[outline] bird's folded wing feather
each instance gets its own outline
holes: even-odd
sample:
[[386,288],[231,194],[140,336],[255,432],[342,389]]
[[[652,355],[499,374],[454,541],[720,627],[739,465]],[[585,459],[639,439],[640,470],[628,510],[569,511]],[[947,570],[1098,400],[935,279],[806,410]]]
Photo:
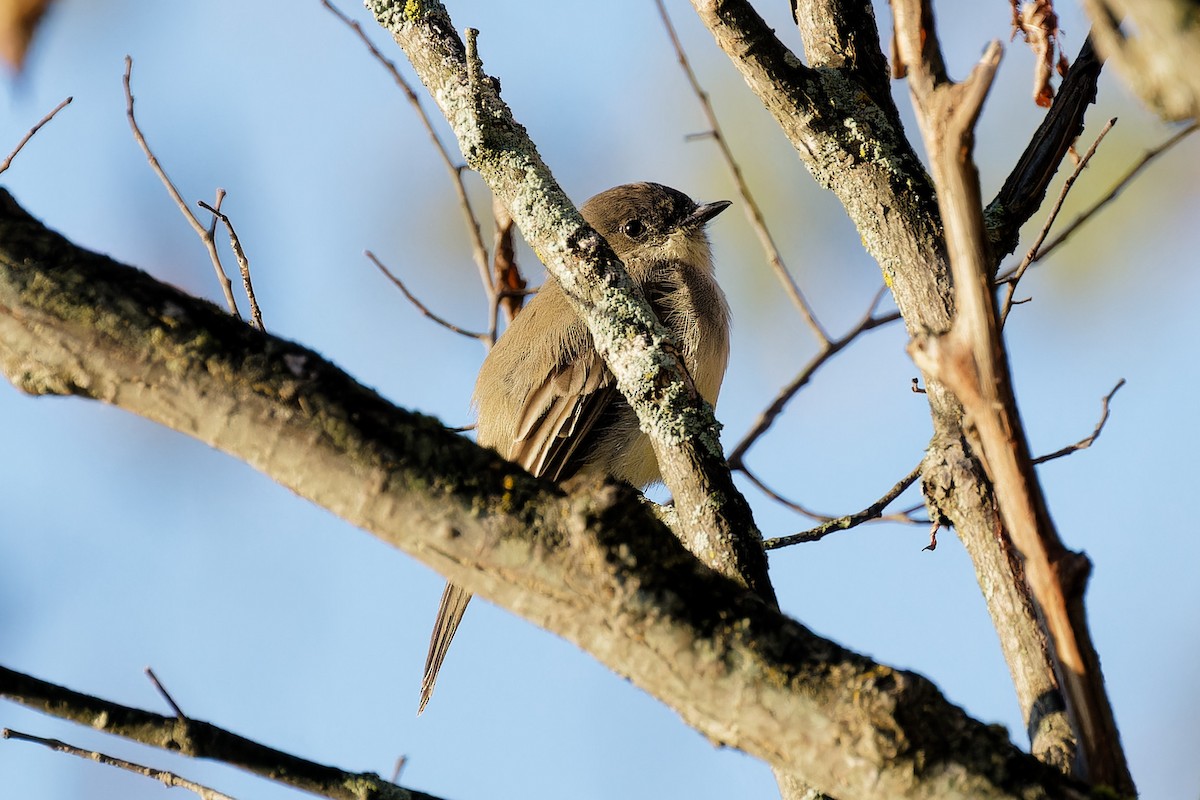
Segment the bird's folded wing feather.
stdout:
[[586,348],[584,353],[556,367],[536,389],[530,393],[522,411],[516,439],[509,453],[509,458],[525,467],[530,473],[557,481],[570,477],[583,465],[586,449],[581,449],[590,439],[589,435],[597,421],[619,396],[613,377],[599,354],[592,348]]

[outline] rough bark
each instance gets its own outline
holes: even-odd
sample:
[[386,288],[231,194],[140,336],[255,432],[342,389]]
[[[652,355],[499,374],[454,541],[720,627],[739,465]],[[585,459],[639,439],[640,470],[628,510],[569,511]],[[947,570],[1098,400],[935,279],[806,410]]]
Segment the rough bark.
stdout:
[[658,322],[607,243],[587,225],[552,176],[533,143],[498,94],[499,81],[485,74],[475,46],[476,32],[469,30],[464,45],[441,3],[370,0],[367,4],[381,25],[393,35],[451,125],[469,166],[478,172],[504,206],[587,325],[597,346],[652,442],[665,484],[671,491],[678,514],[677,533],[704,562],[748,584],[771,602],[776,600],[767,573],[766,559],[750,508],[733,483],[720,444],[718,422],[684,374],[669,333]]
[[1050,661],[1063,692],[1069,721],[1080,746],[1071,773],[1124,795],[1135,794],[1083,610],[1082,593],[1089,565],[1085,558],[1068,550],[1059,538],[1034,468],[1015,397],[994,296],[993,259],[984,223],[978,176],[973,159],[975,127],[999,65],[1002,49],[994,40],[966,80],[956,83],[947,78],[929,5],[919,0],[894,0],[897,51],[909,74],[909,84],[935,180],[955,286],[956,317],[948,333],[916,339],[909,348],[921,369],[945,383],[965,408],[970,424],[972,450],[983,463],[996,495],[1005,531],[1019,552],[1035,605],[1048,635]]
[[[741,0],[692,0],[700,18],[780,126],[815,179],[837,196],[859,231],[866,250],[876,259],[913,338],[948,332],[953,315],[953,290],[937,199],[929,177],[905,135],[886,85],[886,65],[869,3],[829,0],[794,3],[795,13],[810,62],[807,67],[780,40],[748,3]],[[934,519],[951,524],[970,553],[1010,670],[1036,754],[1065,771],[1070,771],[1075,747],[1038,613],[1028,593],[1024,573],[1001,524],[990,481],[965,439],[963,406],[939,381],[925,378],[934,431],[921,481]],[[1097,68],[1076,78],[1079,90],[1066,95],[1043,137],[1054,134],[1055,147],[1030,148],[1004,196],[1012,202],[993,215],[995,238],[1008,240],[1037,207],[1030,199],[1041,196],[1093,94]]]
[[29,392],[67,394],[102,400],[175,428],[238,457],[300,494],[417,557],[461,585],[571,640],[675,709],[687,723],[717,742],[738,747],[785,771],[817,779],[822,789],[843,798],[948,797],[1084,797],[1084,789],[1015,748],[1000,729],[980,724],[946,701],[927,679],[873,662],[812,634],[736,582],[701,565],[624,487],[588,486],[570,493],[538,480],[426,418],[396,409],[308,349],[258,331],[132,268],[74,246],[29,217],[7,193],[0,196],[0,362],[12,383]]

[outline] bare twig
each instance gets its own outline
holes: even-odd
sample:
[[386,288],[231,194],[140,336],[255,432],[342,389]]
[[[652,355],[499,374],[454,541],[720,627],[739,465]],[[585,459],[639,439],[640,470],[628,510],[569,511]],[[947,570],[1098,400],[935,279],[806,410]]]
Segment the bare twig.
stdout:
[[37,134],[39,130],[54,118],[59,112],[73,101],[73,97],[69,96],[61,102],[30,129],[9,154],[0,164],[0,173],[5,172],[11,165],[16,156],[33,137]]
[[812,510],[782,495],[763,482],[755,473],[742,462],[737,468],[754,486],[771,499],[791,510],[813,519],[824,520],[831,519],[827,516]]
[[1102,400],[1102,415],[1090,435],[1071,445],[1054,452],[1033,459],[1034,465],[1044,463],[1090,447],[1100,435],[1109,418],[1111,400],[1118,390],[1124,386],[1126,381],[1122,378]]
[[883,514],[884,509],[915,482],[920,475],[923,464],[919,464],[913,470],[890,489],[878,500],[857,513],[829,519],[812,529],[794,534],[764,540],[763,547],[768,550],[781,548],[800,543],[817,541],[836,531],[847,530],[870,521],[900,521],[916,524],[927,524],[927,520],[915,520],[906,512],[888,515]]
[[1101,142],[1118,120],[1114,117],[1105,124],[1090,147],[1076,165],[1070,176],[1066,180],[1038,236],[1018,266],[1004,281],[1007,285],[1006,296],[1001,306],[1000,323],[1003,327],[1014,303],[1014,296],[1017,285],[1030,265],[1040,257],[1039,249],[1053,225],[1072,187],[1096,151]]
[[1105,195],[1071,222],[1063,231],[1046,245],[1037,255],[1037,259],[1043,258],[1061,244],[1082,225],[1101,209],[1116,198],[1125,187],[1151,162],[1200,128],[1200,123],[1194,122],[1175,134],[1159,145],[1147,151]]
[[[250,307],[252,324],[260,330],[265,330],[260,309],[257,303],[252,284],[249,263],[232,223],[227,215],[222,212],[218,208],[203,201],[198,201],[198,205],[213,214],[214,219],[219,219],[224,225],[229,233],[230,243],[239,267],[244,287]],[[218,188],[218,197],[224,197],[224,191]],[[210,226],[210,235],[216,231]]]
[[408,290],[404,283],[396,276],[369,250],[364,253],[375,265],[404,295],[422,314],[437,324],[457,334],[486,342],[490,339],[489,334],[470,331],[459,327],[432,312]]
[[196,794],[205,800],[234,800],[230,796],[184,778],[174,773],[142,765],[96,751],[86,750],[55,739],[45,738],[5,728],[0,733],[0,737],[39,744],[52,750],[76,756],[87,760],[114,767],[157,780],[168,787],[184,788]]
[[742,200],[747,218],[760,241],[768,261],[785,290],[822,346],[829,344],[829,336],[818,320],[811,306],[783,262],[782,256],[765,223],[763,215],[744,178],[739,164],[734,156],[722,131],[707,92],[703,88],[691,66],[662,0],[656,0],[657,7],[681,67],[701,107],[710,129],[708,133],[715,141],[730,172],[737,191]]
[[770,405],[761,413],[750,430],[732,450],[728,458],[731,469],[744,470],[744,456],[751,446],[768,430],[790,401],[812,378],[816,371],[838,353],[866,332],[899,320],[899,312],[892,312],[874,317],[874,311],[886,289],[881,289],[874,297],[866,313],[855,327],[838,339],[826,340],[820,351],[811,359],[794,379],[782,388]]
[[152,168],[186,219],[203,242],[213,264],[218,281],[222,289],[231,314],[240,317],[232,290],[232,284],[221,264],[212,231],[206,228],[191,210],[151,150],[136,120],[134,112],[134,100],[131,88],[132,59],[128,54],[125,58],[125,68],[123,80],[126,103],[126,112],[135,140],[143,152]]
[[174,712],[177,718],[186,721],[187,717],[179,706],[157,677],[152,668],[146,667],[144,670],[150,681]]
[[[450,176],[469,233],[473,260],[476,265],[485,291],[489,306],[494,307],[497,302],[498,287],[493,281],[489,267],[489,259],[478,219],[469,200],[463,178],[464,166],[456,162],[448,149],[439,137],[417,94],[392,61],[385,57],[366,34],[361,24],[350,18],[327,0],[320,0],[321,4],[355,33],[378,63],[388,72],[414,109]],[[481,339],[487,347],[496,340],[493,326],[491,337]]]

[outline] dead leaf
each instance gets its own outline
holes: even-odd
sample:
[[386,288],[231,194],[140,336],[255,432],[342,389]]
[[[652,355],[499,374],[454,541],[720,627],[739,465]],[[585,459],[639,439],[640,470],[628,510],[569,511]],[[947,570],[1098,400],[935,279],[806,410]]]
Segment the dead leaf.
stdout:
[[22,66],[36,27],[49,7],[51,0],[0,0],[0,57],[4,58],[14,70],[19,70]]
[[1051,75],[1056,69],[1061,77],[1065,75],[1069,65],[1059,43],[1061,33],[1052,0],[1035,0],[1021,4],[1016,0],[1012,0],[1013,16],[1012,39],[1020,32],[1037,58],[1034,72],[1034,89],[1033,94],[1036,104],[1041,107],[1050,107],[1055,94],[1051,82]]

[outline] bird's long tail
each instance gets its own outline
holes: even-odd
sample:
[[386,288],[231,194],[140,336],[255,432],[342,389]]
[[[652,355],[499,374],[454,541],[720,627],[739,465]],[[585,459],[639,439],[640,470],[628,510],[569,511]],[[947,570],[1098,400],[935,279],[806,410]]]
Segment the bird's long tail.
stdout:
[[418,715],[424,710],[433,692],[437,677],[449,647],[470,600],[472,594],[451,583],[447,583],[441,599],[432,634],[421,686]]

